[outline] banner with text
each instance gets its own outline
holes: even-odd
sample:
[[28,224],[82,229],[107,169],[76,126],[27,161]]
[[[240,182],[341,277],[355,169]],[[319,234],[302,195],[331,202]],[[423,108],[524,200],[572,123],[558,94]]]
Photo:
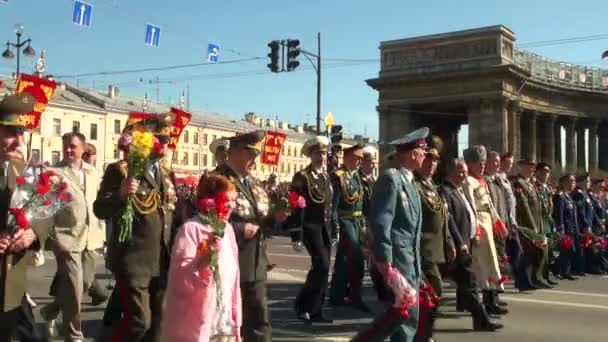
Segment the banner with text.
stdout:
[[168,146],[171,150],[175,150],[182,132],[187,125],[191,121],[192,114],[186,112],[182,110],[171,107],[171,113],[175,115],[175,117],[171,131],[171,137]]
[[286,135],[282,133],[269,131],[266,134],[263,151],[262,150],[261,162],[264,164],[272,165],[276,166],[278,164],[281,150],[283,144],[286,139]]
[[35,98],[36,102],[33,112],[21,114],[18,120],[30,131],[39,127],[41,114],[43,113],[56,88],[56,82],[31,75],[22,73],[20,74],[16,89],[16,94],[27,93],[31,94]]

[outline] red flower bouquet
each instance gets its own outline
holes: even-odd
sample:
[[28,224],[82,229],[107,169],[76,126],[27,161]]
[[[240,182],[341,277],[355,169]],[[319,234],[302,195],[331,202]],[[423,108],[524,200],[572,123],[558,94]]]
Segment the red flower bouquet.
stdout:
[[591,245],[593,241],[593,235],[590,233],[588,232],[584,235],[583,240],[581,243],[581,247],[585,249],[589,248]]
[[279,211],[283,210],[290,211],[297,209],[306,208],[306,199],[295,192],[291,192],[285,197],[281,197],[274,203],[272,207],[273,211]]
[[496,236],[502,240],[506,239],[508,232],[507,228],[505,224],[502,220],[498,219],[494,224],[493,228],[493,232]]
[[559,240],[558,246],[562,249],[572,249],[573,245],[574,247],[574,242],[571,236],[565,235]]

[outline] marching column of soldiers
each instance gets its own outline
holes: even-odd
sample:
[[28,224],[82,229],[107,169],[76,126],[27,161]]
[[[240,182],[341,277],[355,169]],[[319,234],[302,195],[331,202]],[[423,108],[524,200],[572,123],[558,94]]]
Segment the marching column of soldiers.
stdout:
[[[560,281],[572,281],[587,274],[605,274],[608,270],[606,219],[608,215],[607,189],[603,180],[567,173],[560,176],[557,186],[551,185],[551,165],[526,158],[519,161],[517,174],[512,177],[513,155],[489,150],[479,145],[468,147],[461,158],[442,158],[442,141],[424,127],[388,143],[394,150],[387,154],[380,177],[373,177],[375,150],[359,145],[343,148],[343,165],[328,173],[328,151],[335,151],[326,137],[314,137],[305,142],[302,153],[311,159],[308,166],[294,175],[290,190],[305,199],[306,205],[290,209],[272,209],[272,196],[252,174],[265,133],[257,131],[228,138],[212,146],[219,163],[212,176],[234,186],[232,210],[225,219],[234,231],[237,284],[230,303],[219,311],[212,341],[272,341],[272,332],[267,293],[268,272],[273,269],[267,251],[267,240],[278,224],[291,233],[295,251],[305,250],[310,254],[311,268],[293,306],[299,319],[306,324],[333,323],[323,309],[327,298],[332,306],[350,307],[367,314],[372,312],[362,293],[363,277],[368,269],[383,309],[370,326],[353,337],[353,341],[433,341],[433,326],[446,304],[443,278],[451,278],[456,284],[456,311],[470,312],[474,331],[495,331],[504,327],[496,320],[510,312],[500,297],[510,277],[519,291],[553,288]],[[53,253],[64,258],[58,272],[58,284],[73,284],[73,308],[66,308],[74,319],[62,329],[66,341],[82,341],[80,309],[81,294],[89,288],[81,283],[85,272],[79,261],[87,240],[68,251],[65,239],[56,236],[60,231],[69,234],[77,228],[89,231],[91,215],[115,225],[111,230],[106,263],[117,282],[105,310],[102,331],[97,341],[174,341],[166,336],[172,326],[163,323],[165,293],[171,281],[170,271],[181,224],[193,215],[176,204],[173,172],[161,160],[146,166],[146,172],[135,178],[127,176],[127,160],[121,160],[108,166],[97,191],[96,177],[81,158],[85,139],[75,134],[65,141],[66,156],[63,165],[75,190],[80,191],[69,206],[80,209],[76,218],[71,210],[63,212],[77,227],[32,227],[13,232],[6,218],[16,180],[24,168],[22,128],[16,114],[32,111],[34,100],[30,95],[8,96],[0,104],[0,341],[10,341],[14,334],[22,340],[45,340],[37,337],[25,337],[34,327],[31,304],[27,298],[25,274],[33,255],[48,240]],[[164,147],[169,141],[172,120],[165,115],[156,115],[125,128],[125,132],[143,129],[153,134]],[[148,205],[135,209],[130,243],[119,244],[121,214],[128,196]],[[336,248],[335,262],[331,271],[332,246]],[[200,332],[193,331],[191,341],[199,341]],[[55,317],[44,317],[49,329]],[[57,299],[68,297],[65,286]]]

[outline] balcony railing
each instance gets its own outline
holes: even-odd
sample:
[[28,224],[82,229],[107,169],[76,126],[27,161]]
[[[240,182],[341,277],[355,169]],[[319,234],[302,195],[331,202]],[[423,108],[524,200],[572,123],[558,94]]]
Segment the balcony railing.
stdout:
[[539,55],[519,49],[515,49],[514,56],[515,64],[519,67],[529,72],[533,78],[547,83],[562,87],[574,88],[608,92],[608,70],[592,67],[564,62],[550,60]]

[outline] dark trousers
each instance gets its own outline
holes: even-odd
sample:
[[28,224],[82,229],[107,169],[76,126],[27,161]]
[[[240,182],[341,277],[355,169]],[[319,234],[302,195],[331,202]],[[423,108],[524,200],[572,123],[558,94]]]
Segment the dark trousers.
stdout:
[[255,281],[253,282],[241,282],[242,306],[242,321],[241,334],[244,341],[251,342],[270,342],[272,338],[271,326],[267,302],[267,285],[266,281]]
[[330,298],[333,303],[339,303],[343,302],[346,295],[348,285],[348,293],[350,300],[354,303],[362,301],[361,294],[361,289],[364,272],[364,258],[359,239],[359,235],[355,225],[348,227],[343,227],[341,231],[339,243],[334,264],[334,271],[332,277],[330,291]]
[[11,342],[13,335],[17,329],[18,324],[20,315],[21,308],[17,308],[6,312],[0,312],[0,342]]
[[32,308],[28,300],[24,296],[22,300],[22,304],[19,310],[18,315],[18,320],[16,329],[15,334],[16,338],[21,342],[41,342],[46,340],[38,332]]
[[539,248],[532,243],[528,238],[522,237],[521,241],[524,252],[524,262],[526,265],[527,280],[532,284],[536,284],[543,279],[543,272],[545,267],[547,263],[548,253],[547,247],[543,248]]
[[373,321],[371,326],[356,335],[350,342],[382,342],[389,338],[391,342],[413,342],[416,336],[418,321],[418,314],[419,316],[418,306],[413,307],[408,310],[410,317],[407,318],[402,315],[399,309],[392,308],[392,304]]
[[131,342],[146,341],[155,342],[160,340],[160,324],[162,316],[162,304],[164,293],[164,287],[160,277],[155,277],[150,280],[147,286],[136,286],[132,284],[127,280],[116,276],[116,286],[120,299],[122,315],[122,319],[114,328],[112,332],[112,341],[127,341]]
[[513,275],[516,288],[524,288],[529,286],[528,281],[525,269],[525,264],[523,261],[523,249],[521,245],[521,242],[517,233],[511,234],[510,235],[506,242],[506,252],[510,259],[510,265]]
[[331,249],[330,243],[327,239],[323,226],[319,225],[313,226],[305,226],[303,233],[303,242],[311,258],[311,268],[308,273],[304,284],[299,294],[296,299],[296,312],[301,313],[306,312],[313,316],[321,313],[327,287],[328,283]]
[[423,259],[422,266],[422,271],[427,281],[431,284],[433,288],[435,293],[440,297],[442,296],[442,279],[438,264],[433,262],[428,262]]
[[470,311],[480,303],[479,297],[476,286],[476,280],[472,265],[472,258],[469,256],[463,256],[459,255],[456,260],[456,264],[452,270],[451,275],[452,279],[456,282],[457,287],[456,294],[458,308]]
[[576,254],[573,249],[568,249],[560,248],[560,252],[557,261],[559,265],[560,275],[563,277],[572,275],[572,266],[575,262],[575,258]]
[[387,303],[393,301],[393,293],[387,283],[384,279],[381,273],[374,264],[369,265],[369,271],[373,284],[375,290],[379,301]]

